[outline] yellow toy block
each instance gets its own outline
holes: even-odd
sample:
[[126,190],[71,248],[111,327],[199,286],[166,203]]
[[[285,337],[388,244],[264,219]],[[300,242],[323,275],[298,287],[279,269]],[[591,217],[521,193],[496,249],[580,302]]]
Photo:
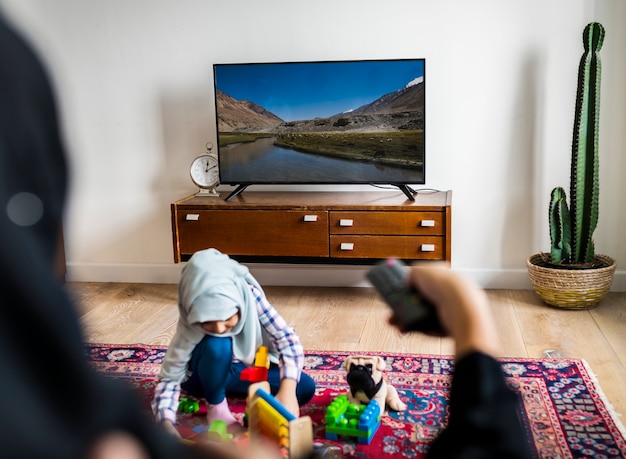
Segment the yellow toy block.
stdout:
[[269,351],[267,347],[261,344],[258,349],[255,358],[254,367],[260,367],[269,368],[270,364],[269,355]]
[[287,459],[300,459],[308,457],[313,450],[313,431],[311,418],[307,416],[297,418],[271,395],[269,383],[264,381],[250,385],[247,404],[250,442],[258,441],[263,437],[271,440],[284,449]]

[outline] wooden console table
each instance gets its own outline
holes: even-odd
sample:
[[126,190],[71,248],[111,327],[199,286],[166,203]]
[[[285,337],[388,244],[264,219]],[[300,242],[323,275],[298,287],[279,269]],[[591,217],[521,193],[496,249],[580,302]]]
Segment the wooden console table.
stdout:
[[412,202],[401,193],[393,191],[374,191],[370,192],[248,192],[227,202],[221,197],[189,196],[171,204],[174,262],[187,261],[195,251],[213,247],[241,261],[311,263],[371,264],[390,256],[408,260],[451,260],[451,191],[433,192],[420,192]]

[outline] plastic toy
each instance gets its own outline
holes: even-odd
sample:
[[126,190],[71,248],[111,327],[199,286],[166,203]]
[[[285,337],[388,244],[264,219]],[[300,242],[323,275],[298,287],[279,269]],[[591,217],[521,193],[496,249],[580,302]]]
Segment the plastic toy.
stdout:
[[198,411],[199,409],[199,402],[196,400],[189,399],[185,398],[180,398],[178,407],[178,411],[188,413],[194,413]]
[[326,438],[330,440],[338,440],[339,435],[356,437],[358,443],[365,444],[369,444],[380,425],[381,411],[380,405],[375,400],[371,400],[367,405],[350,404],[345,394],[342,394],[334,399],[332,403],[327,407],[325,418],[326,428]]
[[268,348],[266,346],[260,345],[256,353],[254,366],[246,368],[241,372],[240,379],[254,383],[267,380],[268,371],[270,365]]
[[311,417],[305,416],[297,418],[271,395],[269,383],[265,381],[250,385],[247,406],[250,442],[257,442],[263,438],[275,442],[289,459],[300,459],[308,457],[313,449],[313,433]]
[[208,432],[208,440],[210,441],[219,442],[232,441],[234,436],[233,434],[227,432],[228,426],[226,422],[222,420],[214,420],[209,427]]
[[346,370],[346,379],[350,389],[346,394],[349,403],[359,405],[363,403],[367,404],[374,399],[384,413],[386,407],[392,410],[398,411],[402,411],[407,408],[406,404],[401,400],[397,391],[394,386],[387,381],[384,372],[387,363],[381,356],[369,355],[348,355],[341,367]]
[[192,413],[198,415],[207,414],[207,407],[205,403],[191,398],[181,397],[179,401],[178,411],[186,413]]

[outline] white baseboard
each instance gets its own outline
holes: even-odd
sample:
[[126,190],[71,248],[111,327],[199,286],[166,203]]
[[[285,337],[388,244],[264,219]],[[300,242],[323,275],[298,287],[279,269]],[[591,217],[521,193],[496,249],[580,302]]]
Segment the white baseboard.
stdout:
[[[263,285],[332,286],[368,286],[364,278],[367,267],[327,265],[257,264],[253,263],[246,263],[254,277]],[[174,264],[118,264],[96,263],[75,263],[69,262],[67,266],[66,280],[80,282],[121,282],[144,283],[178,283],[184,263]]]
[[[265,264],[246,263],[253,275],[263,285],[299,286],[360,287],[371,286],[364,278],[369,266]],[[174,264],[137,264],[75,263],[69,262],[67,268],[66,281],[89,282],[166,283],[178,283],[184,263]],[[504,269],[498,270],[453,268],[458,272],[472,279],[485,289],[514,289],[527,290],[532,289],[526,269]],[[611,291],[626,291],[626,271],[616,271]]]
[[179,282],[181,271],[185,264],[145,264],[123,263],[82,263],[68,262],[66,265],[67,269],[65,279],[69,282],[111,282],[134,283],[170,283],[175,284]]

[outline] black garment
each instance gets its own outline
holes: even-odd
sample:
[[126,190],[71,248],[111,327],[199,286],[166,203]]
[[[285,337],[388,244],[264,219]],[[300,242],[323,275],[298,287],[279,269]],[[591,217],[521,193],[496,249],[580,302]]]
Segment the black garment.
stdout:
[[499,362],[482,353],[472,353],[459,360],[455,367],[452,384],[449,409],[449,423],[432,445],[426,456],[430,459],[519,459],[531,457],[527,436],[519,416],[518,405],[520,401],[515,393],[507,387]]
[[132,389],[97,374],[87,362],[78,316],[53,269],[66,189],[66,165],[52,89],[44,69],[32,50],[4,21],[0,14],[0,290],[2,294],[0,302],[0,456],[4,458],[82,458],[97,438],[116,429],[134,435],[154,458],[209,457],[196,455],[196,451],[157,429],[140,408]]

